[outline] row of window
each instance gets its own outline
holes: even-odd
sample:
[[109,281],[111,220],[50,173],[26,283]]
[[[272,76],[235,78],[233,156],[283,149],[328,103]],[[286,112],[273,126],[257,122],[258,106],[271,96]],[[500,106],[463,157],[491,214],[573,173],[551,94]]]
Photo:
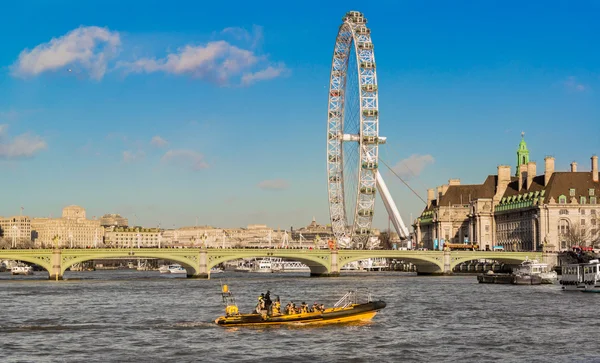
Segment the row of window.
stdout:
[[[567,197],[563,195],[562,194],[559,198],[558,203],[561,204],[567,204]],[[595,205],[596,203],[597,205],[597,200],[595,196],[590,196],[589,199],[589,204]],[[587,204],[587,198],[584,196],[583,195],[580,199],[579,204]]]
[[[588,191],[588,195],[590,196],[594,196],[595,194],[595,189],[593,188],[589,188]],[[569,193],[570,196],[575,196],[576,194],[576,189],[574,188],[570,188]]]

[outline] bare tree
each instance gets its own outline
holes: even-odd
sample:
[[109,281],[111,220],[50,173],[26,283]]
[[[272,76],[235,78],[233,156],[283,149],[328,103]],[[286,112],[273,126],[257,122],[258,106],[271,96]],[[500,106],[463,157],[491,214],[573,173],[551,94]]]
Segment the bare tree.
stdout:
[[566,241],[567,247],[570,248],[574,246],[593,246],[593,243],[590,237],[591,236],[590,229],[586,228],[574,223],[562,235],[564,241]]
[[387,250],[391,250],[392,248],[390,232],[388,231],[382,231],[379,236],[379,240],[381,241],[381,245],[383,249]]

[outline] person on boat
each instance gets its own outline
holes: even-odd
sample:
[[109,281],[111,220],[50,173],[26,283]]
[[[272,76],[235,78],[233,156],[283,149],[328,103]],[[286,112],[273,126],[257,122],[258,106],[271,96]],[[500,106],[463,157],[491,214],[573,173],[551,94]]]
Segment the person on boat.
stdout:
[[308,305],[304,302],[303,301],[300,307],[300,312],[303,313],[308,313]]
[[263,310],[264,310],[265,306],[264,295],[262,292],[261,294],[258,298],[258,302],[256,308],[256,312],[259,313]]
[[273,307],[273,314],[277,314],[277,315],[281,314],[281,305],[280,301],[279,296],[277,296]]
[[270,297],[270,292],[268,289],[267,292],[264,296],[264,303],[265,307],[267,310],[267,314],[270,315],[272,314],[272,301]]
[[311,309],[311,312],[316,312],[320,310],[319,306],[320,305],[316,302],[315,301]]

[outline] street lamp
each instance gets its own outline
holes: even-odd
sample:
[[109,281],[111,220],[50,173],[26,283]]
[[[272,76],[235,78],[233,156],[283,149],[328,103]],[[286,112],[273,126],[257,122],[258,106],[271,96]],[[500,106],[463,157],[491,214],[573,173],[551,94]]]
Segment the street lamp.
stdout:
[[12,236],[12,242],[11,246],[12,248],[16,248],[17,245],[16,244],[15,238],[17,234],[17,229],[19,228],[15,225],[12,226],[13,231]]

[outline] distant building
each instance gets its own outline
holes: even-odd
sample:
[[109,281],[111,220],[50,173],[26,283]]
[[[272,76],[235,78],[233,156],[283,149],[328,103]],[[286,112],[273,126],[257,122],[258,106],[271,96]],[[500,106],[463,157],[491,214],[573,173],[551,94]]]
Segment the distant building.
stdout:
[[313,216],[311,223],[305,227],[297,229],[291,229],[291,239],[294,241],[314,241],[318,239],[324,240],[333,239],[334,237],[331,226],[329,225],[319,225]]
[[161,230],[157,228],[150,228],[134,227],[130,228],[124,227],[108,227],[105,229],[104,244],[108,247],[116,247],[120,248],[129,247],[159,247],[167,246],[169,241],[163,239]]
[[511,166],[499,165],[497,175],[489,175],[482,184],[470,185],[461,185],[460,180],[451,179],[448,184],[428,191],[427,206],[415,223],[417,246],[431,249],[442,248],[443,243],[477,243],[482,250],[491,249],[495,246],[502,246],[505,250],[518,251],[550,250],[554,251],[566,249],[575,244],[594,245],[600,242],[598,230],[600,207],[597,199],[600,188],[598,173],[598,156],[591,156],[591,171],[581,172],[577,170],[577,163],[573,162],[570,171],[555,171],[554,157],[545,157],[545,173],[538,175],[535,162],[529,161],[529,152],[523,137],[517,150],[517,176],[511,176]]
[[96,246],[102,243],[104,235],[104,229],[100,224],[100,220],[90,220],[86,219],[86,213],[84,208],[73,205],[63,208],[62,218],[33,218],[31,221],[31,233],[36,247],[46,248],[50,248],[54,246],[54,239],[60,247],[84,248]]
[[2,229],[3,237],[8,240],[17,242],[25,240],[27,241],[31,241],[31,219],[27,216],[13,216],[8,218],[0,217],[0,228]]
[[116,214],[104,214],[100,219],[100,225],[104,227],[128,227],[128,219],[121,216],[122,215]]

